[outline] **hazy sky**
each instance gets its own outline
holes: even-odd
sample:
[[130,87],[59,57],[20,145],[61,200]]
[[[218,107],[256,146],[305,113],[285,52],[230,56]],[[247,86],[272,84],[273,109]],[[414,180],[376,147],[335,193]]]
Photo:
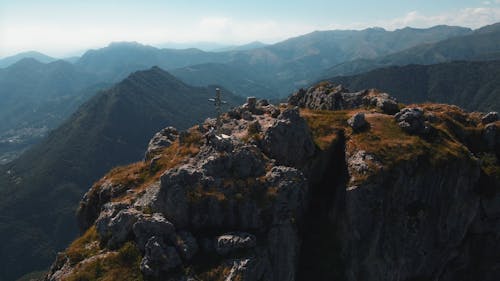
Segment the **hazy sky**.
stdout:
[[418,27],[428,27],[439,24],[458,25],[475,28],[500,21],[500,0],[479,1],[473,0],[354,0],[346,1],[324,0],[249,0],[245,1],[187,0],[10,0],[0,0],[0,57],[28,50],[37,50],[56,57],[72,55],[89,48],[103,47],[112,41],[136,41],[147,44],[155,45],[167,42],[195,42],[206,41],[233,44],[239,44],[257,40],[270,43],[316,30],[339,29],[362,29],[367,27],[380,26],[390,30],[407,26]]

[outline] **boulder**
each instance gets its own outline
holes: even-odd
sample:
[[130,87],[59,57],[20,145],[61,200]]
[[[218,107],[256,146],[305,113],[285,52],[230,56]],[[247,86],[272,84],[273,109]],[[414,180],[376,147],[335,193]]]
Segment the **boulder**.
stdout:
[[118,211],[117,214],[115,209],[107,210],[103,211],[99,217],[96,222],[96,229],[102,241],[107,242],[107,247],[113,249],[119,247],[123,243],[131,239],[133,235],[132,229],[135,222],[140,219],[143,215],[142,213],[132,208],[129,208]]
[[143,274],[149,277],[158,278],[161,274],[169,271],[181,265],[182,262],[175,248],[170,246],[166,246],[162,239],[153,235],[147,242],[145,246],[145,254],[142,260],[141,259],[140,269]]
[[248,121],[253,121],[254,119],[254,118],[251,112],[249,111],[243,111],[241,114],[241,118]]
[[490,112],[483,116],[481,120],[482,124],[487,124],[495,122],[499,120],[498,112]]
[[390,115],[397,113],[399,110],[399,106],[396,100],[388,95],[387,93],[379,93],[377,91],[375,95],[370,97],[370,103],[381,110],[386,114],[392,114]]
[[403,109],[395,115],[395,118],[401,128],[406,132],[410,134],[422,134],[427,132],[429,128],[426,126],[423,109],[416,107],[410,108],[408,107]]
[[[77,217],[78,224],[82,233],[90,227],[96,220],[99,216],[102,208],[106,204],[113,198],[121,195],[128,190],[126,186],[119,184],[115,184],[110,181],[106,180],[102,184],[94,186],[91,189],[85,193],[77,211],[76,217]],[[110,208],[117,209],[117,206],[108,205],[104,211],[108,212]],[[122,209],[126,206],[122,204]]]
[[366,127],[368,124],[365,118],[365,114],[363,113],[357,113],[349,119],[348,120],[347,122],[352,128],[355,132],[359,131]]
[[135,240],[138,247],[143,252],[145,245],[150,238],[154,236],[168,240],[174,240],[175,230],[174,225],[164,218],[162,214],[158,213],[148,216],[143,216],[137,220],[133,226],[133,231],[135,236]]
[[179,132],[173,127],[167,127],[156,133],[150,141],[148,145],[147,150],[145,154],[145,160],[148,160],[152,158],[154,154],[163,149],[171,145],[177,138],[179,134]]
[[218,254],[223,255],[242,249],[252,248],[256,246],[256,237],[251,234],[243,232],[232,232],[234,233],[229,233],[221,235],[216,238],[215,249]]
[[257,106],[260,107],[268,106],[269,104],[268,100],[266,99],[261,99],[257,101]]

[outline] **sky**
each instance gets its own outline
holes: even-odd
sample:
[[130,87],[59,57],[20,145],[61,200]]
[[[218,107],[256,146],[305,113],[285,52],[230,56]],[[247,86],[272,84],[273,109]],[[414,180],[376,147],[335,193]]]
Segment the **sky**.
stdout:
[[500,0],[387,0],[353,0],[347,1],[325,0],[249,0],[245,1],[197,0],[0,0],[0,58],[24,51],[35,50],[56,57],[63,57],[77,55],[90,48],[99,48],[116,41],[134,41],[155,46],[159,46],[168,42],[215,42],[229,45],[246,43],[257,40],[267,43],[273,43],[317,30],[348,29],[362,29],[376,26],[391,30],[408,26],[422,28],[443,24],[477,28],[500,21]]

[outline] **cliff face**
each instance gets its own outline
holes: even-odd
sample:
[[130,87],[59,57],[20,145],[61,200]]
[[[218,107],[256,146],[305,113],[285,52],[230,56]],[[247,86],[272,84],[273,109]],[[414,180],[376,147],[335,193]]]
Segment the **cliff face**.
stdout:
[[59,255],[45,280],[249,280],[475,280],[495,280],[500,262],[498,251],[500,223],[499,167],[498,162],[500,137],[498,117],[493,114],[466,113],[454,106],[426,104],[403,107],[388,95],[374,90],[352,93],[341,87],[324,83],[305,91],[300,91],[290,98],[290,106],[278,108],[263,101],[248,100],[246,104],[225,114],[218,134],[211,134],[209,129],[217,121],[209,119],[203,124],[184,132],[169,128],[162,130],[151,141],[144,161],[113,170],[88,191],[80,205],[78,216],[83,235]]

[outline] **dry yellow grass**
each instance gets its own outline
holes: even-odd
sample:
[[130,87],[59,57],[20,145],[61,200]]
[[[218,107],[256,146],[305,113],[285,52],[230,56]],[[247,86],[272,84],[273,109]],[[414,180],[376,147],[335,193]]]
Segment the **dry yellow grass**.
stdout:
[[317,110],[301,109],[300,114],[306,121],[310,129],[315,142],[320,149],[324,150],[331,146],[336,140],[338,135],[338,130],[345,130],[347,126],[347,120],[350,116],[350,111],[337,111]]
[[157,158],[154,165],[151,166],[150,163],[142,161],[125,166],[117,167],[113,169],[101,179],[93,185],[91,192],[97,192],[100,186],[106,182],[109,182],[114,185],[121,185],[132,191],[113,199],[113,201],[125,201],[134,198],[137,193],[142,191],[158,180],[165,171],[180,166],[190,158],[198,153],[202,142],[202,136],[200,132],[192,128],[184,139],[182,144],[177,140],[170,146],[156,153]]
[[99,242],[99,238],[95,228],[95,226],[90,227],[83,235],[71,243],[71,245],[67,248],[65,252],[71,264],[76,264],[84,259],[97,254],[100,250]]
[[130,242],[125,244],[116,252],[108,252],[76,265],[70,275],[63,278],[63,281],[112,281],[116,280],[131,281],[139,281],[143,280],[139,265],[141,260],[141,255],[139,251],[133,243]]

